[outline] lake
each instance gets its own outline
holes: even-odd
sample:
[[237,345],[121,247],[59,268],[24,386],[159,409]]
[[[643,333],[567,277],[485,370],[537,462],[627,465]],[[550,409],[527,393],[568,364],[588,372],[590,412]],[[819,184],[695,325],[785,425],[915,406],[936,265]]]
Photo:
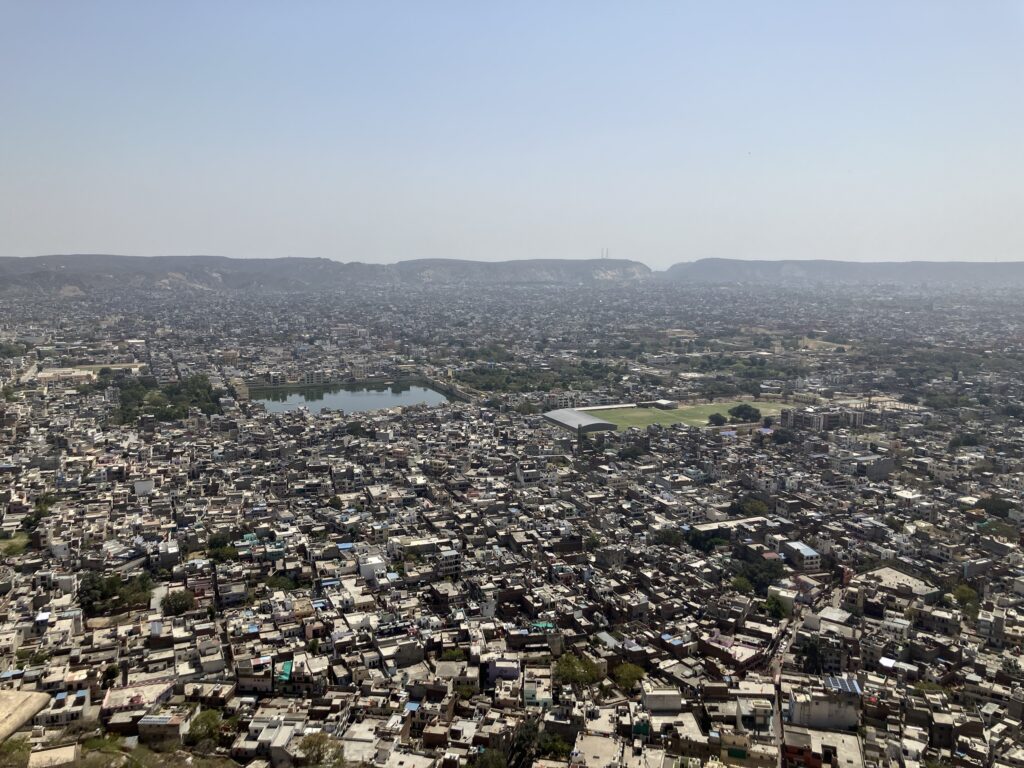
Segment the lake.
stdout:
[[430,388],[415,385],[395,384],[374,387],[356,386],[312,387],[301,389],[279,390],[252,390],[250,397],[252,401],[262,403],[269,412],[284,412],[303,406],[315,414],[325,409],[343,410],[346,414],[419,404],[437,405],[448,401],[446,396]]

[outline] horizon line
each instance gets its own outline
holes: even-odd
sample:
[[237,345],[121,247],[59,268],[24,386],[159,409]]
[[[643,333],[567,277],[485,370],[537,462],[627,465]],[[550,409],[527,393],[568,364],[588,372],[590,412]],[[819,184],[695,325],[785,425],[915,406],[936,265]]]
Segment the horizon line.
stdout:
[[74,253],[49,253],[29,255],[0,255],[0,259],[30,260],[35,259],[87,257],[104,257],[134,259],[162,259],[166,258],[248,260],[257,261],[312,260],[326,261],[344,265],[395,266],[400,264],[426,261],[478,264],[505,264],[534,261],[575,262],[624,262],[642,265],[653,272],[666,271],[676,266],[710,261],[771,264],[786,263],[875,264],[924,264],[947,265],[959,264],[976,266],[1006,264],[1024,264],[1024,258],[983,260],[976,261],[960,259],[894,259],[864,260],[792,257],[788,258],[751,258],[707,256],[688,260],[680,260],[661,268],[654,267],[639,259],[620,257],[609,258],[599,257],[527,257],[495,260],[440,257],[417,257],[385,262],[377,262],[354,260],[347,261],[325,256],[230,256],[221,254],[187,253],[137,254],[90,252]]

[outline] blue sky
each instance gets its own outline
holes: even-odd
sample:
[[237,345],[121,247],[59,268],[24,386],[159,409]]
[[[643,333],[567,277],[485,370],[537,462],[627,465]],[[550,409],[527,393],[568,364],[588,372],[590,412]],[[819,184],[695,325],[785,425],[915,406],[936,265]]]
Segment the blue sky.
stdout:
[[422,257],[480,258],[596,257],[602,249],[658,267],[703,257],[1006,260],[1024,256],[1024,2],[787,2],[351,2],[103,2],[0,2],[0,255],[84,252],[148,254],[212,253],[233,256],[309,256],[380,262]]

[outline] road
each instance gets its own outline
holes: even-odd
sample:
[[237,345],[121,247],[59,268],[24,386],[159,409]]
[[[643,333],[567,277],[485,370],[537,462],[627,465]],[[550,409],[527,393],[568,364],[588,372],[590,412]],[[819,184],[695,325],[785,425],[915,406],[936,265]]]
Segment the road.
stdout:
[[789,653],[798,632],[803,623],[804,611],[804,606],[795,606],[786,638],[781,642],[770,663],[770,669],[775,685],[775,701],[773,717],[773,730],[778,751],[777,766],[783,768],[783,736],[781,674],[784,664],[784,657]]
[[771,659],[769,667],[772,675],[776,680],[781,672],[785,655],[790,652],[791,647],[795,641],[796,636],[803,622],[804,610],[804,606],[795,606],[793,615],[791,618],[787,636],[784,641],[780,641],[776,650]]
[[773,728],[777,750],[777,768],[783,768],[783,736],[781,716],[780,692],[777,685],[776,691],[775,704],[775,710],[773,716]]

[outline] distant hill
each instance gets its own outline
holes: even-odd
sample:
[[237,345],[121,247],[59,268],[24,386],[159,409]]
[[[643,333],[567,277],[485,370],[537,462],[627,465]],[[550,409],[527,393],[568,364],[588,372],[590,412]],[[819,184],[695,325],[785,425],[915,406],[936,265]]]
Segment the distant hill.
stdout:
[[756,284],[760,285],[861,284],[1024,286],[1024,262],[886,262],[874,263],[814,260],[757,261],[712,258],[677,264],[662,272],[654,272],[641,262],[619,259],[533,259],[497,262],[439,259],[409,260],[387,265],[314,258],[249,259],[214,256],[172,256],[142,257],[93,254],[0,258],[0,293],[86,295],[104,290],[130,288],[160,291],[207,291],[282,292],[340,291],[368,286],[397,286],[606,285],[630,284],[654,278],[688,284]]
[[534,259],[494,262],[436,259],[424,259],[399,262],[391,267],[402,282],[503,284],[528,283],[565,284],[595,284],[632,281],[648,277],[651,273],[650,268],[638,262],[618,259],[574,260],[564,259]]
[[491,262],[436,259],[411,260],[389,265],[342,262],[321,258],[248,259],[213,256],[172,256],[142,257],[93,254],[80,254],[0,259],[0,291],[57,292],[74,295],[115,287],[131,287],[156,290],[235,291],[279,291],[338,290],[365,285],[405,284],[409,285],[604,284],[633,281],[648,277],[652,271],[640,262],[607,259],[593,260],[552,259]]
[[672,266],[663,275],[668,279],[691,283],[721,284],[738,283],[771,285],[788,284],[874,284],[991,286],[1024,285],[1024,262],[937,262],[917,261],[895,262],[860,262],[817,260],[785,260],[769,261],[708,258]]

